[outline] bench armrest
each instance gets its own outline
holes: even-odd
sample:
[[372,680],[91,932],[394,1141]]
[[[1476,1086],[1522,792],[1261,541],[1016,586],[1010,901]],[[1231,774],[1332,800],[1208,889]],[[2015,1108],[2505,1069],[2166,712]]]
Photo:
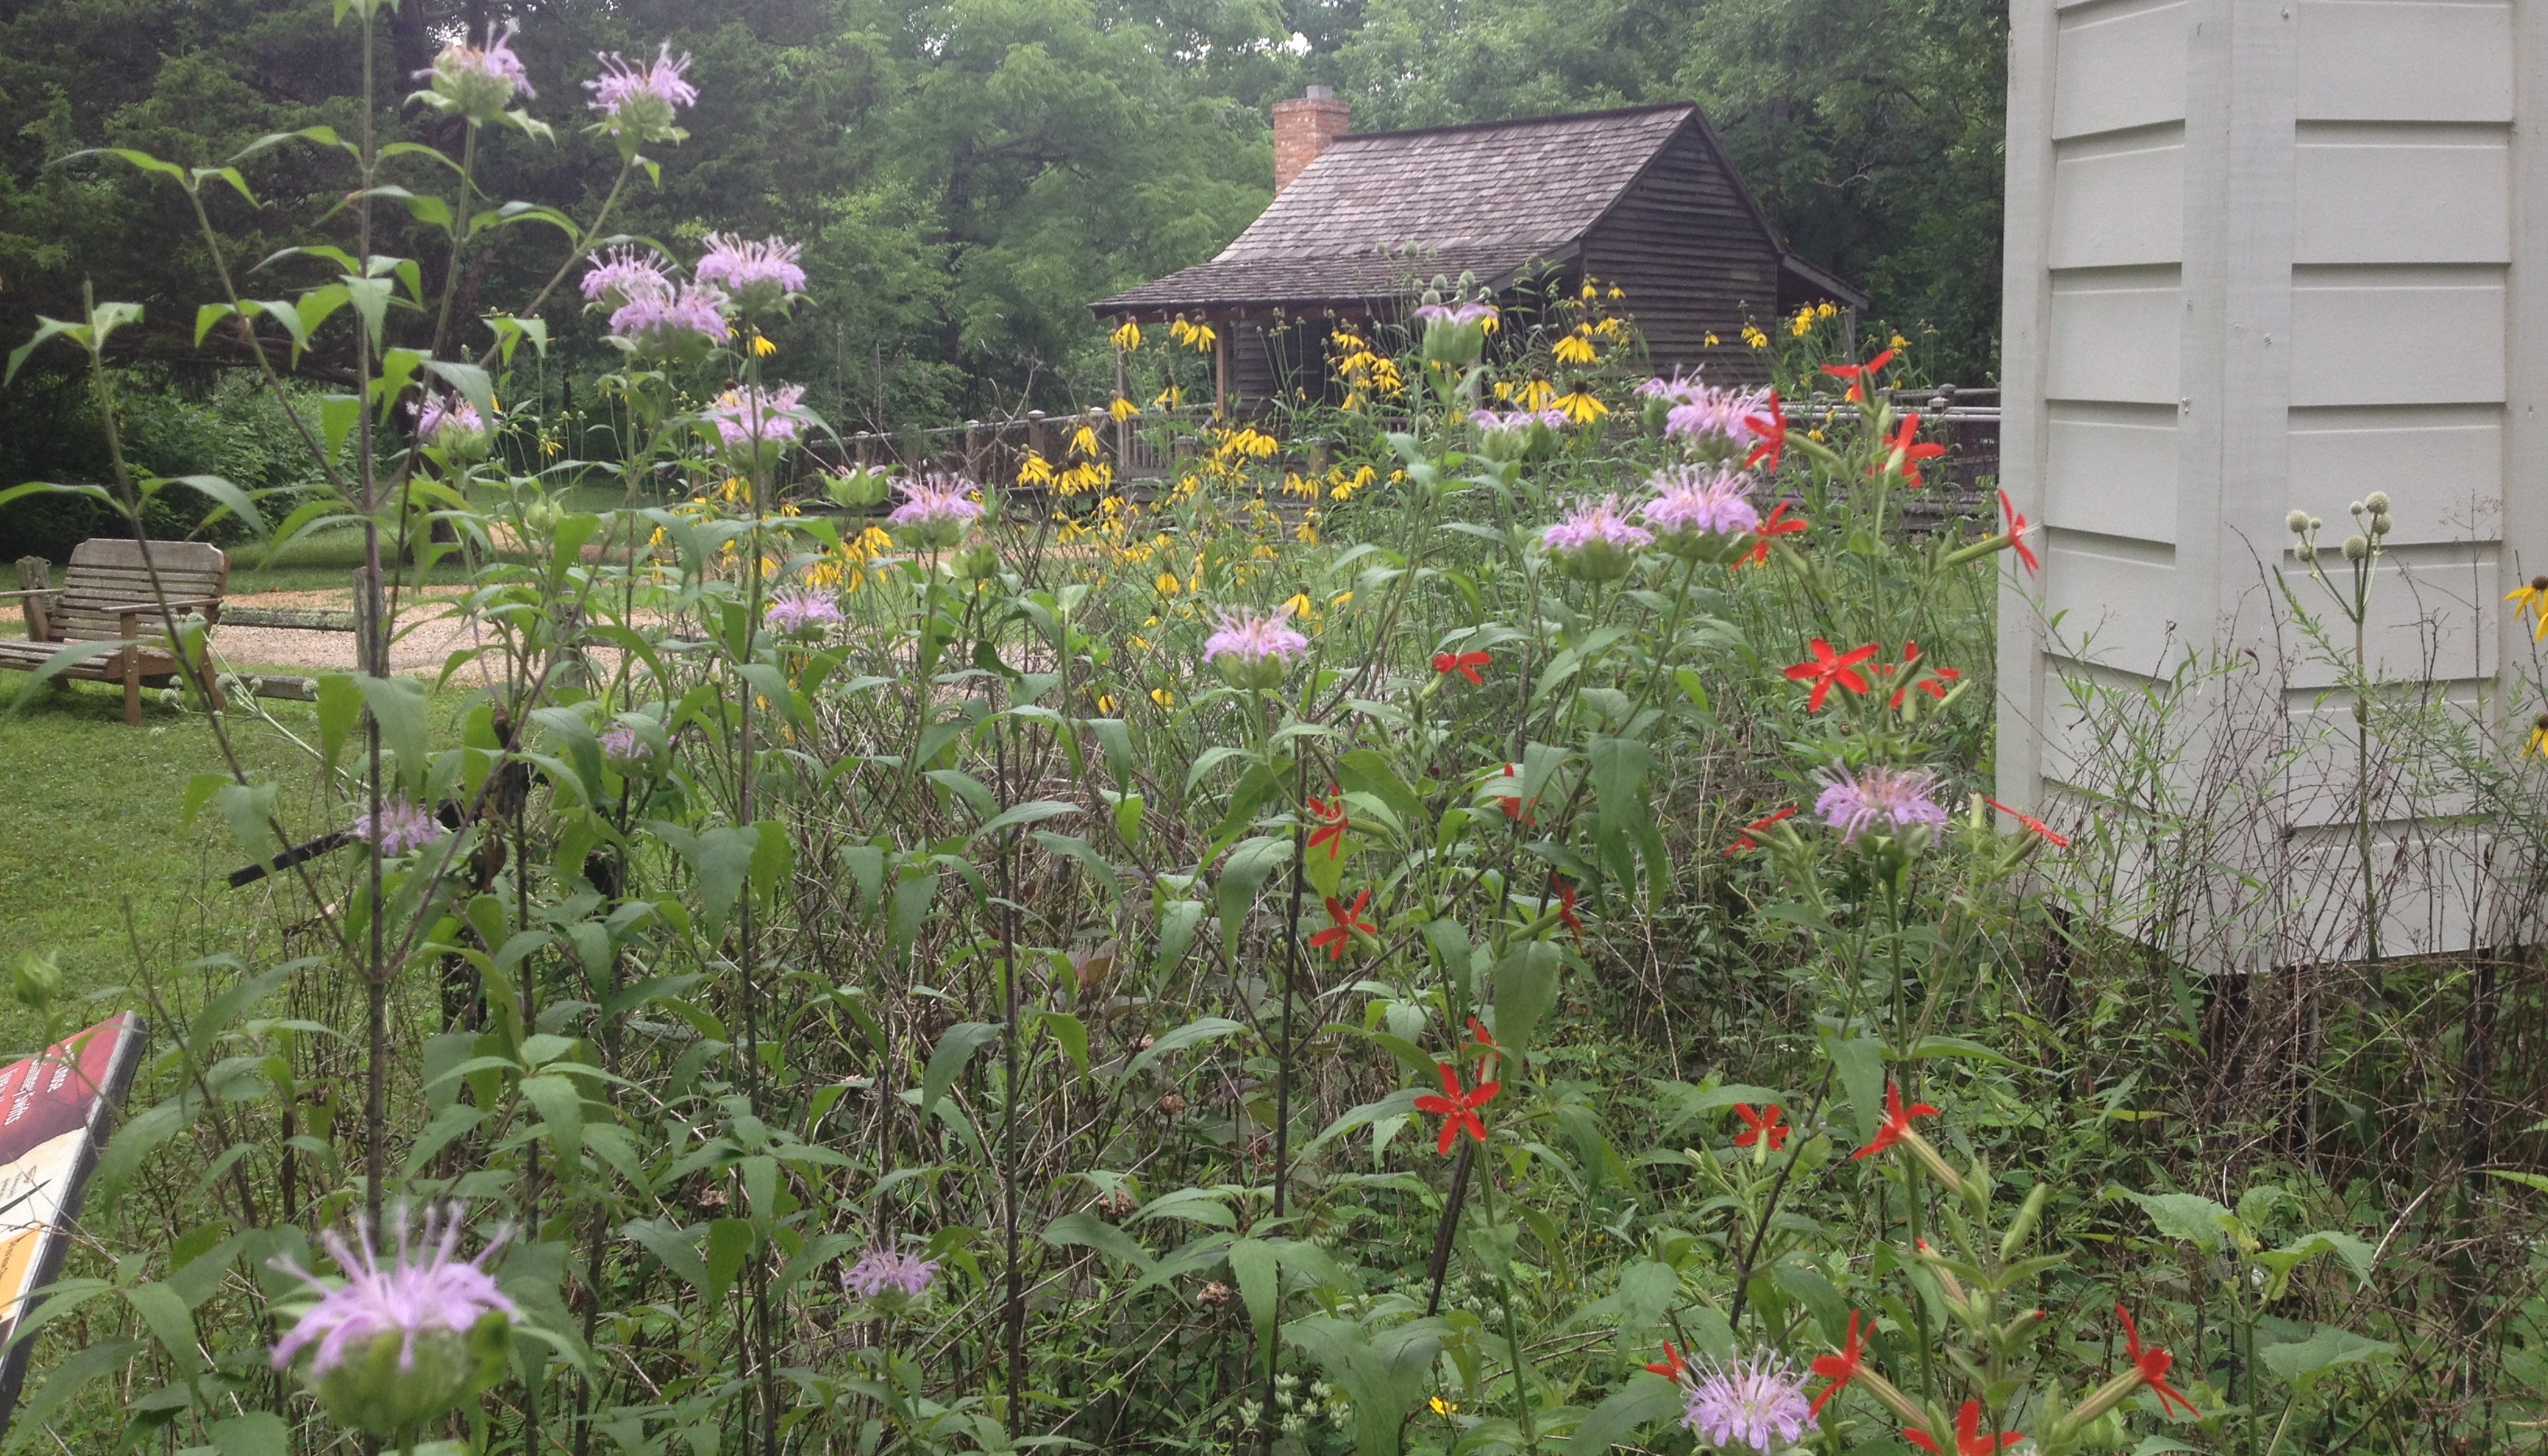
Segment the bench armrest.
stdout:
[[156,611],[163,606],[170,608],[189,607],[217,607],[223,603],[221,597],[201,597],[197,598],[172,598],[163,603],[155,600],[103,604],[83,602],[75,604],[77,610],[102,614]]

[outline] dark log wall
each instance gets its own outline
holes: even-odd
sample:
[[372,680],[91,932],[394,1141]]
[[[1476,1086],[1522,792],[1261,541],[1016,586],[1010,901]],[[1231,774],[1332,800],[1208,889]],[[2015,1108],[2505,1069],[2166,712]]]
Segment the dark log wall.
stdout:
[[[1583,268],[1604,285],[1615,283],[1626,292],[1622,305],[1643,334],[1657,372],[1706,364],[1710,378],[1725,383],[1767,381],[1766,359],[1742,343],[1741,330],[1747,320],[1768,329],[1775,325],[1778,300],[1778,252],[1693,127],[1684,127],[1586,238]],[[1719,339],[1713,348],[1705,342],[1711,332]]]

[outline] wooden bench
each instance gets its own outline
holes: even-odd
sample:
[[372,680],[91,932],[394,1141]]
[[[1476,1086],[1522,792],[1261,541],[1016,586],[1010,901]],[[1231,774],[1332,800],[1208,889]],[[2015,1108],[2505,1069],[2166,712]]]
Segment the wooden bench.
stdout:
[[[138,725],[142,685],[164,686],[175,680],[181,667],[167,640],[161,607],[176,615],[198,614],[217,624],[228,571],[225,553],[200,542],[151,542],[147,567],[139,544],[132,540],[100,538],[76,546],[60,587],[49,586],[49,564],[37,557],[19,561],[20,592],[0,593],[20,600],[28,630],[25,640],[0,640],[0,669],[35,672],[67,644],[91,642],[120,644],[65,670],[59,678],[124,683],[126,723]],[[198,666],[200,685],[217,710],[224,704],[208,661]]]

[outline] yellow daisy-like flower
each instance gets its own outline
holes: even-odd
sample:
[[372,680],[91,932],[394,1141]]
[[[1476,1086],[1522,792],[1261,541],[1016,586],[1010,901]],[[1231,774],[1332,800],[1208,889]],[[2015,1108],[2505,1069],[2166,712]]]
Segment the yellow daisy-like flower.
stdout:
[[1136,350],[1141,345],[1141,334],[1137,320],[1129,319],[1114,330],[1110,337],[1116,347],[1127,350]]
[[1448,1402],[1438,1395],[1430,1399],[1429,1405],[1432,1411],[1438,1415],[1447,1416],[1458,1410],[1458,1403]]
[[2534,642],[2548,637],[2548,575],[2535,576],[2529,583],[2506,595],[2504,600],[2517,602],[2516,621],[2526,614],[2533,618],[2536,624]]
[[765,334],[755,330],[751,343],[752,353],[759,357],[769,357],[777,353],[777,345]]
[[1179,408],[1182,402],[1182,395],[1180,387],[1171,383],[1156,396],[1151,403],[1151,408],[1171,410]]
[[1073,433],[1069,442],[1069,450],[1080,455],[1093,458],[1102,452],[1102,443],[1093,428],[1083,422]]
[[1304,620],[1313,619],[1317,613],[1315,604],[1305,592],[1295,593],[1283,603],[1284,609],[1293,617]]
[[1116,710],[1117,706],[1116,699],[1110,694],[1100,693],[1097,699],[1097,704],[1101,712],[1112,715]]
[[1607,415],[1608,408],[1580,381],[1570,392],[1555,399],[1554,405],[1563,411],[1571,422],[1579,424],[1589,423]]
[[1164,688],[1153,688],[1149,694],[1151,700],[1158,706],[1164,709],[1173,707],[1174,701],[1173,693]]
[[1898,331],[1891,334],[1888,343],[1888,349],[1899,350],[1909,347],[1909,340]]
[[1559,364],[1576,365],[1589,365],[1596,359],[1597,353],[1590,337],[1582,331],[1561,337],[1552,348],[1552,356]]
[[1109,412],[1119,422],[1138,415],[1140,411],[1129,399],[1119,396],[1110,403]]
[[1718,335],[1711,331],[1705,335],[1704,340],[1705,346],[1712,347],[1718,346],[1719,342]]
[[1536,410],[1545,408],[1557,397],[1555,387],[1543,377],[1535,377],[1520,386],[1517,392],[1518,403],[1523,410]]
[[1827,300],[1817,306],[1816,313],[1819,318],[1827,318],[1835,316],[1838,312],[1836,306]]
[[1758,350],[1769,347],[1770,339],[1766,332],[1747,322],[1742,331],[1742,335],[1747,345]]
[[1320,537],[1318,525],[1314,519],[1306,519],[1295,529],[1295,537],[1301,544],[1313,546],[1319,544]]
[[2534,721],[2534,725],[2521,752],[2521,757],[2526,758],[2536,753],[2548,756],[2548,713],[2542,713]]
[[1181,581],[1174,572],[1161,572],[1155,580],[1153,586],[1163,595],[1175,595],[1181,589]]
[[1030,451],[1019,466],[1017,479],[1021,485],[1037,485],[1049,483],[1054,476],[1052,465],[1038,452]]

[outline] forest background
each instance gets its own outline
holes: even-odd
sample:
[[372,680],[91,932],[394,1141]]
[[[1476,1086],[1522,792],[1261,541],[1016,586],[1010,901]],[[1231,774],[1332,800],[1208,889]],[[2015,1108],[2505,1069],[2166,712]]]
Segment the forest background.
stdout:
[[[1271,200],[1270,104],[1315,83],[1334,86],[1363,132],[1684,100],[1698,101],[1790,247],[1868,290],[1876,318],[1921,339],[1920,370],[1935,380],[1988,384],[1997,361],[2006,0],[725,0],[709,5],[604,0],[404,0],[378,90],[403,97],[446,37],[525,21],[517,46],[536,82],[559,92],[602,50],[641,51],[668,34],[705,98],[654,185],[621,203],[625,231],[691,246],[709,228],[802,239],[813,304],[776,332],[778,373],[811,385],[808,403],[841,429],[902,430],[1014,411],[1085,408],[1112,392],[1112,356],[1087,302],[1212,256]],[[220,164],[256,136],[325,123],[350,133],[360,60],[354,28],[324,24],[330,0],[0,0],[0,337],[27,338],[39,315],[78,317],[81,287],[144,305],[144,324],[117,335],[136,388],[136,453],[163,473],[218,470],[253,490],[294,485],[287,427],[221,381],[248,363],[234,346],[195,347],[193,303],[219,292],[181,199],[129,168],[66,156],[90,146],[133,146],[187,165]],[[103,479],[103,445],[85,390],[63,354],[0,392],[0,481]],[[281,151],[258,162],[259,213],[233,195],[213,204],[251,259],[303,240],[323,183],[308,157]],[[485,183],[495,197],[543,196],[589,216],[609,143],[561,125],[555,145],[505,149]],[[539,388],[572,412],[579,381],[614,366],[597,318],[564,329]],[[545,251],[492,248],[465,266],[462,303],[520,297]],[[37,539],[25,504],[0,517],[0,559],[70,543]],[[580,116],[582,94],[542,94],[534,114]],[[436,139],[435,122],[411,113],[390,134]]]

